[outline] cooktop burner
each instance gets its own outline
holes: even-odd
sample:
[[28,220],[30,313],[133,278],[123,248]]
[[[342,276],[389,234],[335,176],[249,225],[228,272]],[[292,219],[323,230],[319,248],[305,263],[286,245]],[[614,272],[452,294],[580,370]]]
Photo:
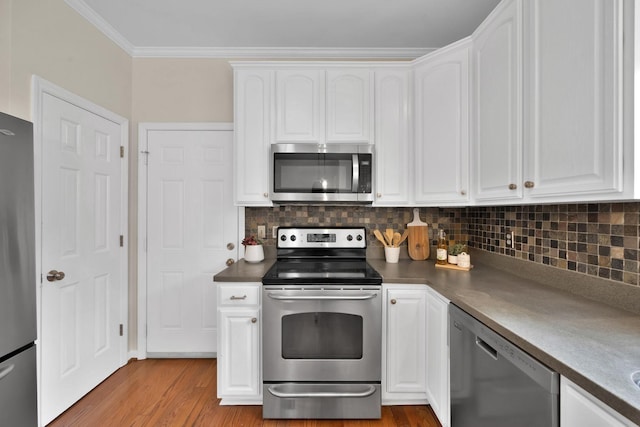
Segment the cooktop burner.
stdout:
[[355,284],[378,285],[383,281],[378,272],[366,262],[366,231],[364,227],[336,227],[332,228],[320,227],[280,227],[278,231],[277,248],[277,261],[262,279],[263,284],[274,285],[283,284]]

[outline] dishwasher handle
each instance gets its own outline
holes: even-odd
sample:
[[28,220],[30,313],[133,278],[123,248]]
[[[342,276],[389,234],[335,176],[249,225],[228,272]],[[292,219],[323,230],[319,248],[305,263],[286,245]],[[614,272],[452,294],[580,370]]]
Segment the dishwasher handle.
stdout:
[[498,351],[492,347],[478,336],[475,337],[475,342],[478,347],[479,347],[494,360],[498,360]]

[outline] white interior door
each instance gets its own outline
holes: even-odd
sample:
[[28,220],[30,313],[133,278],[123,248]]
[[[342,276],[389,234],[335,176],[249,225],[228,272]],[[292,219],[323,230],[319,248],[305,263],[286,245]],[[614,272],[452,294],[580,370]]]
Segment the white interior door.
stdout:
[[147,323],[146,350],[148,356],[162,357],[171,356],[213,356],[217,349],[216,294],[212,276],[225,267],[225,261],[230,257],[235,259],[238,234],[238,209],[233,205],[232,167],[233,131],[206,129],[191,126],[191,129],[148,130],[141,147],[146,143],[147,159],[147,226],[146,281]]
[[[41,231],[41,271],[44,276],[41,287],[40,347],[41,359],[41,421],[46,424],[65,410],[121,366],[124,362],[121,351],[126,342],[123,332],[125,315],[123,305],[126,269],[120,237],[126,227],[123,202],[121,145],[123,136],[122,125],[44,92],[42,96],[41,129],[42,150]],[[47,280],[47,273],[53,270],[65,273],[52,281]]]

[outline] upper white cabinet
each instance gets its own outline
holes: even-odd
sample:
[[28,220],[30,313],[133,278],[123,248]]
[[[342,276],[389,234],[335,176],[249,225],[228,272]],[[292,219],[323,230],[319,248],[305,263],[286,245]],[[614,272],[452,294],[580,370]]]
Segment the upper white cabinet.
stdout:
[[411,67],[380,68],[375,70],[375,108],[376,164],[375,184],[376,192],[374,205],[379,206],[393,206],[408,205],[410,201],[410,195],[413,188],[412,171],[412,156],[409,111],[411,98]]
[[472,66],[473,70],[473,117],[472,121],[473,147],[474,195],[476,200],[503,200],[518,199],[522,197],[522,146],[523,142],[522,91],[522,22],[521,0],[504,0],[497,7],[473,34]]
[[622,162],[624,137],[622,128],[623,0],[578,0],[544,1],[524,1],[525,11],[525,101],[528,110],[525,119],[525,164],[524,179],[526,196],[533,198],[545,198],[558,195],[563,197],[582,194],[617,193],[623,189],[623,166]]
[[300,142],[321,143],[373,143],[373,73],[369,67],[354,68],[350,67],[334,68],[318,66],[304,67],[300,65],[276,70],[276,122],[274,143]]
[[271,206],[269,195],[269,181],[268,176],[271,122],[271,111],[273,71],[261,69],[235,69],[234,74],[234,110],[235,114],[234,125],[234,163],[235,167],[234,194],[235,203],[239,205],[256,206]]
[[[624,59],[631,53],[631,43],[623,44],[625,25],[623,12],[625,0],[577,0],[543,1],[504,0],[473,35],[474,110],[473,129],[473,173],[475,177],[474,200],[479,203],[531,203],[610,200],[634,197],[634,171],[632,126],[629,99],[631,91],[624,92],[625,76],[629,85],[633,65]],[[632,41],[632,25],[627,21],[628,40]]]
[[276,123],[275,142],[279,143],[288,142],[312,142],[319,143],[324,142],[325,104],[324,88],[325,80],[324,71],[319,69],[286,69],[276,71],[276,105],[275,109]]
[[372,142],[373,109],[373,71],[367,68],[361,69],[329,69],[326,74],[327,88],[326,100],[327,106],[326,128],[327,136],[327,142],[344,142],[365,143]]
[[424,57],[417,62],[414,69],[415,101],[415,166],[415,205],[438,205],[467,204],[469,197],[469,90],[470,86],[469,71],[470,39],[466,39]]

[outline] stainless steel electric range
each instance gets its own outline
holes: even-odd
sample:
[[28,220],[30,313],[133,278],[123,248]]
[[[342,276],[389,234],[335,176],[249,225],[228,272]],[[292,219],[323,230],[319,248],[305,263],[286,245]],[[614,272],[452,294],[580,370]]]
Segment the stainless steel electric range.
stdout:
[[263,418],[381,418],[381,339],[382,305],[381,277],[366,261],[366,231],[365,227],[345,228],[314,228],[280,227],[278,231],[276,262],[263,278],[263,411]]

